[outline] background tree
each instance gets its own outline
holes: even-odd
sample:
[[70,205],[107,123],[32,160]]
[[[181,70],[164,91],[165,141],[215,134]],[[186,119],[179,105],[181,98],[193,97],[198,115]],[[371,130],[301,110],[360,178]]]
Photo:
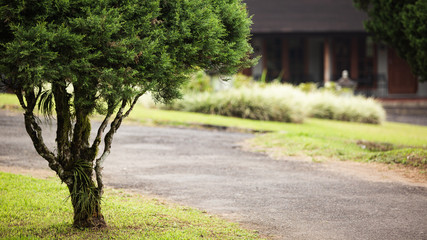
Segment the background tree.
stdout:
[[[131,111],[140,96],[149,91],[160,101],[166,102],[179,96],[179,87],[195,70],[204,69],[221,74],[229,74],[254,63],[249,57],[252,50],[248,43],[251,23],[244,4],[239,0],[146,0],[2,0],[0,4],[0,71],[7,86],[13,90],[24,110],[25,126],[37,152],[48,161],[49,166],[68,187],[74,211],[74,226],[79,227],[102,227],[106,225],[100,209],[100,201],[103,192],[102,163],[109,154],[114,134]],[[43,140],[41,127],[35,113],[38,109],[47,116],[56,115],[56,151],[49,150]],[[90,139],[91,125],[89,117],[96,112],[105,116],[94,136]],[[99,147],[104,136],[104,144],[101,152]]]
[[427,80],[427,0],[421,0],[354,0],[357,7],[367,12],[369,18],[365,23],[365,27],[377,40],[381,40],[396,50],[399,55],[408,62],[411,67],[414,74],[420,76],[421,81]]

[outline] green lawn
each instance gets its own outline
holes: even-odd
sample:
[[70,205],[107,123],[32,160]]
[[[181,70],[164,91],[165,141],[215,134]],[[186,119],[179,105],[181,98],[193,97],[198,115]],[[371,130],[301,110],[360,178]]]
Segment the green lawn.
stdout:
[[259,151],[273,151],[278,156],[297,155],[311,156],[315,162],[323,157],[345,160],[381,162],[416,167],[425,173],[427,162],[427,127],[406,124],[386,122],[380,125],[367,124],[318,119],[309,119],[302,124],[260,121],[194,113],[149,109],[138,106],[130,116],[130,120],[145,123],[180,125],[205,124],[272,132],[265,134],[260,134],[255,138],[248,141],[251,146]]
[[381,125],[367,124],[318,119],[309,119],[303,124],[263,121],[244,119],[214,115],[153,109],[148,109],[141,106],[136,106],[134,110],[129,116],[130,120],[147,123],[178,125],[205,124],[256,130],[259,131],[284,132],[291,134],[344,138],[350,140],[362,140],[383,142],[387,142],[399,145],[412,145],[416,146],[427,147],[427,127],[387,122]]
[[169,204],[154,199],[150,199],[134,193],[130,193],[122,190],[106,189],[103,205],[103,212],[109,227],[101,230],[79,230],[72,227],[72,218],[73,214],[66,186],[55,179],[43,180],[30,177],[0,172],[0,239],[260,239],[256,234],[247,230],[243,230],[238,226],[197,210],[181,206]]
[[[250,145],[261,151],[269,151],[274,150],[275,154],[283,156],[290,155],[300,155],[311,156],[315,162],[322,157],[334,158],[342,160],[369,161],[391,163],[396,163],[408,166],[414,166],[425,172],[427,164],[427,127],[405,124],[386,122],[380,125],[336,121],[317,119],[308,119],[305,123],[301,124],[251,120],[204,114],[162,110],[145,108],[138,104],[129,117],[130,121],[146,124],[187,125],[212,125],[271,132],[267,134],[260,135],[249,141]],[[17,101],[12,95],[0,94],[0,105],[17,105]]]

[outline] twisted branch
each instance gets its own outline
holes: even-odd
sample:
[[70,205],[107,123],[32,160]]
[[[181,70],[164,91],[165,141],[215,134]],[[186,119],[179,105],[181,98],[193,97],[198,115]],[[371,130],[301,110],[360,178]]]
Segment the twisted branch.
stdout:
[[[121,106],[119,109],[114,119],[111,123],[110,128],[104,139],[104,149],[102,154],[95,162],[95,166],[94,171],[95,169],[99,197],[102,197],[103,191],[102,171],[102,167],[103,163],[110,153],[111,146],[113,139],[114,135],[121,124],[123,119],[127,117],[133,109],[138,100],[147,90],[145,90],[136,96],[132,102],[128,110],[123,114],[125,108],[128,102],[123,98]],[[100,127],[98,131],[97,137],[99,137],[99,142],[103,131],[108,123],[109,117],[110,119],[111,113],[110,116],[106,117]],[[97,139],[94,140],[97,141]]]
[[15,93],[19,100],[21,105],[25,110],[24,117],[25,127],[28,134],[29,135],[38,154],[48,161],[49,167],[56,172],[62,181],[68,185],[71,183],[66,174],[63,168],[57,160],[53,152],[51,152],[45,144],[43,139],[42,132],[41,128],[37,122],[33,112],[38,98],[41,94],[39,92],[36,97],[33,91],[24,92],[27,104],[24,103],[24,97],[21,91],[16,91]]

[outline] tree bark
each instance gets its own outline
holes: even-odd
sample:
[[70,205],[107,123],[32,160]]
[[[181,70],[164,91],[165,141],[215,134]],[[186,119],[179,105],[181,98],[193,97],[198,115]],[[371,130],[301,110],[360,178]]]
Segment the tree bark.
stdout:
[[69,101],[70,97],[66,90],[66,82],[60,82],[52,84],[52,91],[54,96],[57,119],[56,144],[57,142],[57,157],[58,161],[65,169],[69,169],[71,167],[72,163],[69,162],[71,153],[70,148],[70,134],[72,131],[71,117]]
[[[68,187],[70,192],[71,202],[73,206],[74,213],[73,224],[74,227],[82,229],[85,228],[103,228],[107,227],[107,223],[105,222],[104,217],[101,212],[101,202],[97,193],[97,191],[93,191],[93,189],[87,189],[87,186],[82,186],[82,182],[74,183],[81,186],[78,192],[76,192],[72,185]],[[95,199],[88,199],[88,195],[91,191],[96,196],[91,196]],[[90,206],[83,204],[84,202],[92,200],[94,201],[87,203],[91,205]]]
[[[71,200],[74,212],[73,226],[77,228],[101,228],[108,227],[101,212],[101,201],[99,193],[92,178],[88,173],[92,172],[92,168],[87,168],[87,169],[78,173],[77,169],[74,170],[74,179],[73,184],[68,186]],[[81,176],[82,173],[86,176]],[[79,169],[79,166],[75,167]]]

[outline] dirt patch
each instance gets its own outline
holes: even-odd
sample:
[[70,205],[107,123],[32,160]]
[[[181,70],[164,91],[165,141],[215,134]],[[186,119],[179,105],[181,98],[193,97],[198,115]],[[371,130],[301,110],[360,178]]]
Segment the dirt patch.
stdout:
[[278,148],[272,148],[267,150],[251,146],[247,141],[240,144],[243,150],[251,152],[262,152],[266,154],[270,157],[279,160],[310,162],[315,162],[324,166],[328,170],[338,173],[343,173],[369,181],[380,182],[397,182],[414,186],[418,186],[427,187],[427,174],[420,171],[421,170],[414,167],[395,164],[376,163],[372,162],[368,163],[348,161],[342,161],[325,157],[316,157],[316,160],[309,156],[281,156],[282,150]]
[[376,151],[374,152],[383,151],[389,151],[394,149],[394,145],[389,143],[380,143],[376,142],[366,141],[359,140],[358,142],[357,140],[357,145],[364,149],[368,149],[370,151]]
[[427,175],[419,172],[421,170],[415,168],[407,167],[403,167],[398,165],[394,165],[378,163],[364,163],[360,162],[342,161],[330,160],[323,163],[326,167],[332,171],[345,173],[354,176],[367,180],[377,182],[397,182],[410,185],[415,186],[427,187]]

